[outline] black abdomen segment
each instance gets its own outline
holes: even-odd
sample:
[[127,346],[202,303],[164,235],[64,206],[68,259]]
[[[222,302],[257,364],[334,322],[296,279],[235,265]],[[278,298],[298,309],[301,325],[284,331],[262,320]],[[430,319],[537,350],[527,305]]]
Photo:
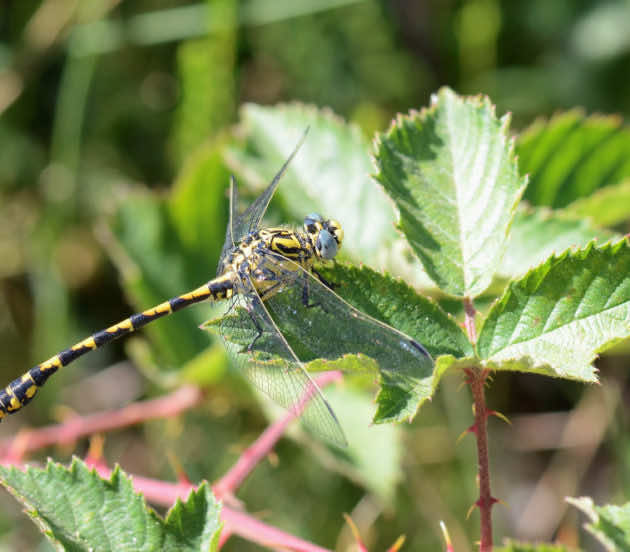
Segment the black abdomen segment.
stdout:
[[81,356],[114,340],[131,333],[157,319],[195,303],[209,299],[218,300],[231,297],[232,293],[232,282],[228,275],[224,275],[188,293],[173,298],[148,310],[135,314],[113,326],[100,331],[32,368],[0,391],[0,420],[8,414],[15,413],[31,401],[37,391],[48,379],[52,374]]

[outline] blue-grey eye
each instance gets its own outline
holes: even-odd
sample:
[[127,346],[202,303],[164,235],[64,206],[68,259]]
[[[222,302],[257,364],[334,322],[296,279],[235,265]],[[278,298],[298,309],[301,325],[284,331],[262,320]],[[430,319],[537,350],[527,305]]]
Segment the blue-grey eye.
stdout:
[[322,223],[323,219],[321,215],[314,213],[307,215],[304,220],[304,225],[306,226],[310,226],[316,223]]
[[326,230],[321,230],[318,235],[316,246],[320,256],[327,260],[333,259],[337,253],[338,249],[338,245],[335,239],[331,233]]

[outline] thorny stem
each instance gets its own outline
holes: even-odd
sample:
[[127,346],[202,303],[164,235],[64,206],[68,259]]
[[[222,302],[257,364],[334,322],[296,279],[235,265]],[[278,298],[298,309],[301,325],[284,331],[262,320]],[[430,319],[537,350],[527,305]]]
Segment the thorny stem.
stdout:
[[480,552],[490,552],[492,548],[492,525],[491,514],[492,506],[496,501],[492,496],[490,488],[489,457],[488,452],[487,423],[488,412],[485,400],[484,386],[488,374],[486,370],[480,371],[475,369],[467,370],[469,384],[473,395],[475,415],[475,432],[477,446],[478,460],[479,498],[476,504],[479,508],[481,521]]
[[[476,503],[480,512],[481,533],[480,544],[480,552],[491,552],[493,544],[491,511],[493,504],[497,501],[492,496],[490,488],[489,456],[488,449],[487,420],[489,413],[485,400],[484,387],[489,371],[469,368],[465,370],[467,381],[471,389],[474,405],[474,412],[475,420],[472,431],[476,437],[478,460],[478,479],[480,496]],[[470,341],[475,344],[477,337],[475,323],[476,310],[471,298],[464,298],[465,318],[465,327]]]

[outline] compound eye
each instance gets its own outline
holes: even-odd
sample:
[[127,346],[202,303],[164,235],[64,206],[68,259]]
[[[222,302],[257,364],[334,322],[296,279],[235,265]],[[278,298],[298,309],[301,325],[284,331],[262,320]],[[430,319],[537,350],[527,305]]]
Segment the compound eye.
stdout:
[[329,260],[333,259],[336,255],[338,251],[338,246],[337,242],[333,236],[329,231],[325,230],[321,230],[318,235],[316,246],[318,252],[320,256],[324,259]]
[[318,226],[320,227],[323,221],[323,219],[319,214],[313,213],[306,216],[304,220],[304,227],[307,232],[313,233],[317,231]]

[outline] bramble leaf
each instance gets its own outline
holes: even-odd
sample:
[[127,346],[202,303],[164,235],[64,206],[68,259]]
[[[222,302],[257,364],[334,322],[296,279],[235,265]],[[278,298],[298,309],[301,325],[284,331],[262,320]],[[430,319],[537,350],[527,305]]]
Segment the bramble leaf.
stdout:
[[142,496],[134,491],[131,480],[117,467],[109,480],[105,480],[79,460],[74,459],[69,469],[49,460],[45,470],[29,466],[23,471],[14,467],[0,466],[0,481],[24,506],[27,513],[59,550],[82,552],[95,551],[137,552],[158,550],[173,551],[217,551],[221,523],[219,518],[220,508],[207,485],[202,485],[198,490],[191,492],[186,502],[178,501],[163,521],[146,503]]
[[590,522],[585,525],[586,529],[598,539],[607,551],[614,552],[630,552],[630,502],[620,506],[611,505],[595,506],[593,500],[589,497],[581,497],[579,498],[566,498],[568,502],[580,510],[588,516]]
[[518,280],[511,283],[503,295],[491,308],[480,333],[477,346],[479,356],[493,369],[523,371],[589,382],[596,381],[596,371],[592,365],[597,353],[630,336],[630,245],[626,239],[598,247],[593,243],[577,251],[567,251],[558,256],[553,256]]
[[377,137],[375,159],[378,169],[377,178],[394,201],[399,213],[399,225],[429,275],[444,292],[458,296],[476,296],[488,288],[506,246],[507,235],[514,211],[526,184],[526,179],[519,177],[512,141],[508,136],[509,115],[498,119],[488,98],[461,98],[445,87],[433,97],[431,107],[407,116],[399,116],[388,131]]
[[[411,420],[423,402],[432,396],[441,377],[450,363],[437,370],[432,362],[419,362],[417,351],[409,347],[409,341],[393,330],[383,335],[378,333],[378,329],[356,318],[341,299],[335,299],[333,292],[316,291],[310,282],[309,289],[315,303],[321,303],[322,308],[312,308],[302,305],[302,287],[282,291],[268,300],[268,307],[272,313],[277,307],[273,304],[288,304],[294,316],[275,317],[275,322],[307,369],[316,371],[340,369],[348,373],[379,373],[380,390],[377,399],[378,409],[373,421],[379,423]],[[336,293],[358,310],[400,331],[425,346],[432,355],[450,355],[458,358],[473,355],[472,346],[457,323],[436,304],[417,294],[405,284],[364,267],[360,268],[336,264],[331,267],[319,267],[320,274],[333,285]],[[230,316],[206,323],[203,327],[210,328],[222,325],[223,336],[244,351],[253,341],[258,331],[252,324],[249,314],[242,309],[236,309]],[[288,360],[286,351],[279,347],[278,340],[264,330],[253,348]]]

